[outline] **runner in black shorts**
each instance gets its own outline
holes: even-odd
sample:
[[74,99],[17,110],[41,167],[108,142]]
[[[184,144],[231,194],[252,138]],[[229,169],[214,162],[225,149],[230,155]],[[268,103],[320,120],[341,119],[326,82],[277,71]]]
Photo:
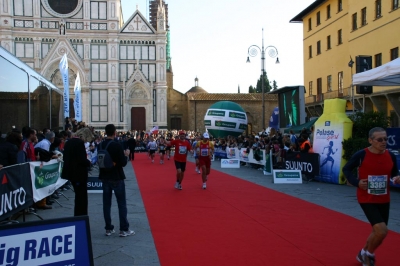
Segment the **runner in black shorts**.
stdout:
[[158,141],[158,145],[160,157],[160,164],[163,164],[164,162],[164,156],[166,152],[166,146],[167,148],[165,139],[162,135]]

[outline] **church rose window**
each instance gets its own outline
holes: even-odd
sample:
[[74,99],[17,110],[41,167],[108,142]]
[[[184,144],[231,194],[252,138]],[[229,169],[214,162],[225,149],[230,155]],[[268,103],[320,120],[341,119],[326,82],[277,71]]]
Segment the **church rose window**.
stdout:
[[43,7],[52,15],[58,17],[70,17],[75,15],[81,8],[82,4],[82,0],[41,0]]

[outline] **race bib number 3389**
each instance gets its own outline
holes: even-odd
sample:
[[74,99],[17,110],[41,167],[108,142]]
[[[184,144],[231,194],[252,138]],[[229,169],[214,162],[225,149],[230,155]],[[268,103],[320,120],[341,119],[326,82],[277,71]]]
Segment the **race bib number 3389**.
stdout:
[[369,175],[368,178],[368,194],[377,195],[386,195],[387,193],[387,175],[373,176],[375,175]]

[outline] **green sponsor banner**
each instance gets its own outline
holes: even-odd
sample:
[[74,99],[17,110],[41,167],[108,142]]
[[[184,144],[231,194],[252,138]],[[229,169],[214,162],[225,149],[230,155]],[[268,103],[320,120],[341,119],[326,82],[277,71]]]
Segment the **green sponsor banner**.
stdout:
[[205,126],[211,126],[211,120],[204,120]]
[[219,127],[232,128],[236,128],[236,123],[232,122],[219,121],[215,121],[215,126]]
[[35,188],[38,189],[43,188],[56,183],[58,179],[60,174],[59,169],[59,165],[60,164],[56,163],[55,164],[47,165],[40,167],[42,166],[36,166],[34,170],[35,176]]
[[234,118],[242,119],[246,119],[246,118],[245,114],[234,112],[229,112],[229,117]]
[[276,173],[276,178],[293,178],[300,179],[302,178],[301,173],[302,172],[285,172],[285,170],[283,170]]
[[247,124],[240,124],[239,127],[239,129],[243,130],[247,130]]
[[207,115],[212,116],[220,116],[224,117],[225,115],[225,111],[223,111],[209,110]]

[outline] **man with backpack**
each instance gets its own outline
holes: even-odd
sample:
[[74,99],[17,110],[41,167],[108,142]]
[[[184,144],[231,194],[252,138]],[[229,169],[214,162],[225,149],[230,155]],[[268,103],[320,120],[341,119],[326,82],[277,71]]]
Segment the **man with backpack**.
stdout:
[[105,222],[106,237],[116,232],[115,231],[111,219],[111,210],[112,192],[114,191],[118,204],[120,224],[120,231],[119,236],[124,237],[135,234],[135,231],[129,229],[129,223],[127,219],[127,212],[126,199],[125,184],[124,180],[126,179],[123,167],[125,167],[128,161],[130,150],[128,149],[124,151],[122,145],[114,140],[116,136],[116,127],[112,124],[108,124],[105,128],[105,130],[107,137],[98,147],[98,162],[100,171],[99,178],[102,182],[103,194],[103,211]]

